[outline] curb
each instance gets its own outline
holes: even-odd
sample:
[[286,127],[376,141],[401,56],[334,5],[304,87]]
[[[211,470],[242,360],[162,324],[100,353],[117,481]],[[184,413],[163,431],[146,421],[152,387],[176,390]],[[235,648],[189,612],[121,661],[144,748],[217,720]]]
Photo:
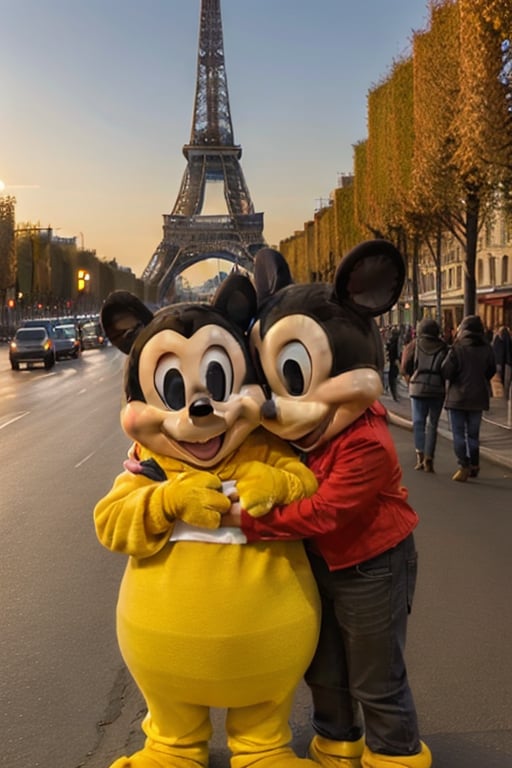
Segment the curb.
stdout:
[[[490,461],[500,466],[510,469],[512,469],[512,458],[506,456],[484,446],[480,446],[480,454]],[[412,423],[411,421],[388,410],[388,418],[390,423],[402,428],[412,431]],[[442,428],[438,428],[438,435],[450,441],[452,440],[451,432],[441,427]]]

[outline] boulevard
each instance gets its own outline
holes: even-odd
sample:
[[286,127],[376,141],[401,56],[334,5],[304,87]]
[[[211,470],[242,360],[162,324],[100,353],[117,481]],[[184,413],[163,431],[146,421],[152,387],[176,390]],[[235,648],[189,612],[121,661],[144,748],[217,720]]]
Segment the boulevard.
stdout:
[[[121,470],[129,443],[119,427],[124,356],[112,348],[86,351],[78,360],[63,361],[50,370],[10,371],[7,346],[0,346],[0,535],[3,547],[0,562],[0,702],[3,734],[0,765],[9,768],[107,768],[116,757],[135,751],[143,744],[139,725],[145,706],[121,661],[115,634],[114,608],[125,559],[102,548],[95,537],[91,510]],[[421,519],[415,535],[421,566],[408,637],[409,672],[419,714],[422,736],[433,751],[435,768],[512,768],[512,611],[510,604],[512,521],[512,471],[482,458],[480,478],[465,484],[451,482],[455,462],[450,441],[439,438],[434,476],[413,471],[412,432],[392,425],[411,501]],[[302,685],[297,695],[292,724],[295,749],[303,756],[310,737],[308,691]],[[229,765],[223,730],[223,712],[213,712],[215,734],[212,743],[211,768],[225,768]]]

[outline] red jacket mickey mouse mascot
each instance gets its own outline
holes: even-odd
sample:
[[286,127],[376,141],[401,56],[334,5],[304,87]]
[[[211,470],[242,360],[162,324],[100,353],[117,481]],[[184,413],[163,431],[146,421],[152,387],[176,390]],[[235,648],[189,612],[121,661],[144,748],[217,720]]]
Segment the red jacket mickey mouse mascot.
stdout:
[[419,737],[416,712],[403,658],[407,621],[415,586],[417,557],[412,532],[419,520],[408,504],[396,451],[387,426],[386,411],[379,402],[361,410],[362,394],[381,394],[377,371],[382,367],[382,346],[373,317],[386,312],[396,303],[404,280],[403,259],[390,242],[377,240],[361,244],[341,261],[333,284],[292,285],[287,266],[280,254],[266,248],[256,255],[255,280],[260,306],[257,321],[251,332],[251,345],[265,377],[269,399],[262,410],[265,429],[290,441],[306,458],[320,485],[311,497],[280,507],[257,519],[242,511],[242,529],[250,541],[307,539],[309,557],[322,599],[322,624],[318,649],[306,676],[314,702],[313,724],[316,734],[310,746],[310,756],[326,768],[431,768],[431,753]]
[[217,530],[220,516],[231,504],[221,492],[222,483],[235,481],[242,502],[254,515],[312,492],[317,487],[314,477],[285,442],[258,428],[263,397],[247,350],[245,333],[256,311],[256,296],[250,280],[236,274],[227,279],[213,305],[177,304],[153,314],[131,294],[116,292],[106,300],[101,317],[109,339],[128,355],[125,379],[126,404],[120,417],[126,434],[134,440],[134,449],[109,493],[96,505],[94,516],[98,539],[109,549],[129,556],[118,599],[117,628],[121,653],[149,706],[143,726],[146,736],[144,749],[115,761],[112,768],[207,768],[210,731],[209,707],[225,708],[227,736],[232,768],[306,768],[314,763],[296,756],[289,747],[290,733],[288,722],[294,692],[313,655],[319,630],[319,597],[302,542],[259,542],[248,545],[239,530]]

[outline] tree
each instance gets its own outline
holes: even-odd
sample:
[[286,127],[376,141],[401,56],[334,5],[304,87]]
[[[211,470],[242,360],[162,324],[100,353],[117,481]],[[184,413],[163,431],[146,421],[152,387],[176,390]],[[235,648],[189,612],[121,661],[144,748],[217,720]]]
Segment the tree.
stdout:
[[14,232],[15,222],[15,198],[10,196],[0,197],[0,296],[2,300],[2,305],[4,304],[7,291],[15,288],[16,278],[15,243],[15,236]]
[[509,4],[509,0],[430,0],[431,22],[429,31],[414,36],[415,79],[415,193],[418,211],[430,214],[433,226],[431,231],[437,236],[439,224],[450,231],[464,248],[464,315],[476,312],[476,277],[475,270],[479,231],[496,206],[496,193],[506,176],[507,158],[510,154],[510,121],[503,93],[499,86],[499,33],[491,19]]

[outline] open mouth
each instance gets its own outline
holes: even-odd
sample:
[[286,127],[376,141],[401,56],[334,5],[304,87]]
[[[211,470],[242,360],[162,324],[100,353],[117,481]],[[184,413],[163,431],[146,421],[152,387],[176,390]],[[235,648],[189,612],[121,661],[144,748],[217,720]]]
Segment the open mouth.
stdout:
[[195,458],[202,461],[207,461],[213,459],[219,452],[222,446],[224,437],[223,435],[219,435],[201,443],[195,442],[179,441],[178,443],[180,447]]

